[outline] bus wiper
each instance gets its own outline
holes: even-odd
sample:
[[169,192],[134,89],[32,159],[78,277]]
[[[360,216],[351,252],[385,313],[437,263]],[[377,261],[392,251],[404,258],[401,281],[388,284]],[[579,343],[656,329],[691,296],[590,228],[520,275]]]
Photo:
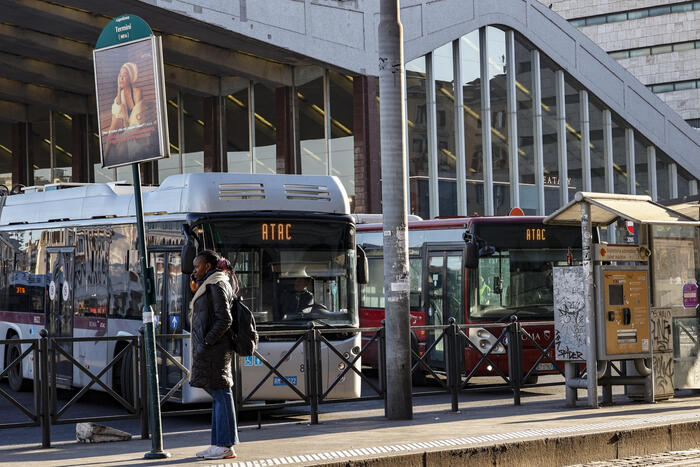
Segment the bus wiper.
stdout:
[[325,328],[331,328],[335,327],[331,324],[319,318],[312,319],[308,319],[301,317],[297,318],[283,320],[286,322],[295,321],[293,322],[302,321],[307,322],[311,322],[318,325],[322,325]]

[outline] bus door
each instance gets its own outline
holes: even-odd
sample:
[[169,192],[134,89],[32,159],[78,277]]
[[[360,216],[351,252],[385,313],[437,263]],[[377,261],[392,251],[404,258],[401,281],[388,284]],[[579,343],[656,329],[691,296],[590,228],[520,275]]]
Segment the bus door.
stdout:
[[[434,246],[428,245],[426,253],[424,295],[423,305],[426,319],[426,325],[447,325],[450,317],[454,318],[458,324],[464,322],[463,290],[463,248]],[[436,345],[428,357],[428,364],[435,368],[445,368],[445,337],[436,344]],[[428,332],[426,336],[426,348],[430,347],[440,334],[439,332]],[[462,357],[460,351],[456,358],[460,358],[457,365],[461,365]]]
[[[46,269],[47,275],[45,296],[47,297],[46,316],[47,329],[50,337],[73,337],[74,297],[74,248],[48,248]],[[57,351],[55,372],[57,385],[70,387],[73,379],[73,364],[62,354]],[[73,355],[73,343],[68,342],[57,344],[69,354]]]
[[[183,311],[186,307],[182,306],[183,286],[183,279],[181,271],[181,256],[180,251],[167,250],[169,251],[150,251],[150,263],[154,270],[156,293],[156,302],[153,306],[153,311],[157,318],[156,334],[163,336],[156,339],[158,344],[182,364],[183,340],[165,336],[175,334],[181,334],[183,329],[188,329],[185,322],[186,316]],[[159,350],[157,354],[158,359],[159,383],[162,395],[166,394],[180,379],[182,375],[180,370],[171,359],[167,357]],[[173,399],[179,398],[179,390]]]

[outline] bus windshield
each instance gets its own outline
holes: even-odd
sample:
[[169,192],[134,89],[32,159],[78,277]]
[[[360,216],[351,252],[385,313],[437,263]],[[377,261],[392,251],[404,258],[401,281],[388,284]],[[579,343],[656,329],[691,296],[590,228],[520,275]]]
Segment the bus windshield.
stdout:
[[305,326],[311,320],[323,326],[357,325],[355,276],[356,264],[354,226],[348,221],[340,221],[285,219],[235,219],[210,222],[208,226],[215,243],[215,249],[230,260],[235,269],[244,303],[250,307],[258,324],[280,324],[292,326]]
[[[473,289],[469,295],[472,299],[470,310],[470,319],[503,320],[515,314],[521,319],[553,319],[553,282],[552,277],[553,267],[567,265],[568,249],[503,249],[490,256],[480,258],[478,270],[471,272],[479,277],[470,281]],[[577,249],[571,253],[575,264],[580,264],[581,251]]]

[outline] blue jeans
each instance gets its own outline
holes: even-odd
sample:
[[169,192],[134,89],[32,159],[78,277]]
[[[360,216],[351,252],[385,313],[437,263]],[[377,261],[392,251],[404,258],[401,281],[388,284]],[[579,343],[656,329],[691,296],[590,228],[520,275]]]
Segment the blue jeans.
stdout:
[[212,419],[211,442],[212,445],[228,447],[239,444],[237,429],[237,425],[231,388],[206,390],[213,399],[212,408]]

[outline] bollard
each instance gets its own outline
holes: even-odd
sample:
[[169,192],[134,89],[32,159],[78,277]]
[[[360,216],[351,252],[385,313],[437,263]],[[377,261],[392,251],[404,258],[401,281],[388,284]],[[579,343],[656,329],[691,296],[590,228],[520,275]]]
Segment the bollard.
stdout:
[[49,393],[49,374],[48,367],[49,363],[48,350],[48,333],[44,328],[40,332],[40,348],[39,352],[41,367],[40,385],[41,401],[41,414],[42,436],[42,448],[51,448],[50,414]]
[[[234,408],[236,412],[236,419],[239,420],[239,416],[242,405],[242,378],[240,360],[241,357],[239,355],[234,353],[234,356],[232,360],[234,381]],[[254,354],[253,359],[257,358]]]
[[319,402],[317,376],[318,376],[317,353],[317,337],[314,323],[312,321],[309,325],[309,329],[306,333],[305,346],[307,376],[306,374],[307,388],[307,395],[309,399],[311,424],[318,424],[318,406]]
[[459,369],[457,363],[458,359],[457,332],[457,326],[454,317],[450,317],[448,321],[449,326],[446,330],[445,339],[446,337],[447,371],[448,384],[451,395],[451,411],[456,413],[459,412],[458,403],[458,399],[460,375]]
[[139,406],[141,422],[141,439],[149,439],[150,437],[148,410],[148,399],[145,393],[147,387],[146,374],[146,369],[144,356],[145,352],[144,348],[145,344],[144,339],[144,327],[139,328],[138,345],[140,377],[139,379],[140,385],[139,398],[140,402]]
[[577,363],[568,361],[565,364],[565,377],[566,385],[565,383],[566,399],[566,407],[570,407],[572,408],[576,406],[577,398],[577,388],[569,386],[569,381],[573,381],[574,379],[578,378],[577,371]]
[[516,316],[512,316],[510,324],[507,329],[508,345],[508,357],[509,374],[513,388],[514,405],[518,406],[521,405],[522,355],[522,342],[519,323]]

